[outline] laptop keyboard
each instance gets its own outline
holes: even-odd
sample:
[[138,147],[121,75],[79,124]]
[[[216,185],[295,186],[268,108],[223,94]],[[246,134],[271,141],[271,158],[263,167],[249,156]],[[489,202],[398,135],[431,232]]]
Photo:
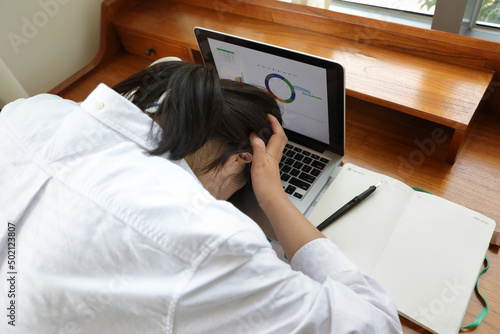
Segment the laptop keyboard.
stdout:
[[283,156],[279,165],[281,178],[283,187],[286,193],[291,195],[301,200],[314,183],[317,178],[330,160],[305,149],[287,143],[283,153]]

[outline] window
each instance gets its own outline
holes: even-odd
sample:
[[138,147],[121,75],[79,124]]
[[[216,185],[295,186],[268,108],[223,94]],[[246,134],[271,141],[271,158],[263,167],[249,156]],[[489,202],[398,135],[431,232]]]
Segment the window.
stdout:
[[435,0],[342,0],[342,1],[361,4],[398,10],[406,12],[410,12],[429,15],[433,15],[434,11],[435,4]]
[[331,0],[330,10],[392,22],[430,29],[450,32],[500,42],[500,0]]
[[489,26],[493,27],[500,28],[500,0],[483,0],[479,10],[478,15],[476,22],[477,25]]

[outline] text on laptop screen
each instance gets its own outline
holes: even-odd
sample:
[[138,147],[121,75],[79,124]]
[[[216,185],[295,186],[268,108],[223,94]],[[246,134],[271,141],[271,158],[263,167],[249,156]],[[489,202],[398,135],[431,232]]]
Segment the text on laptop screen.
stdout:
[[317,140],[324,143],[329,143],[329,130],[327,90],[327,75],[325,69],[274,55],[232,44],[208,38],[208,41],[219,77],[244,82],[265,88],[273,95],[283,111],[283,127],[287,129]]

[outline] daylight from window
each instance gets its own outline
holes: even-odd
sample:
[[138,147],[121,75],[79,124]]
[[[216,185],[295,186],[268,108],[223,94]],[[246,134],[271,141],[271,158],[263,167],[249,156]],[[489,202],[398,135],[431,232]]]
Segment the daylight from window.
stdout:
[[409,12],[411,12],[429,15],[433,15],[435,6],[436,0],[341,0],[344,2],[348,2],[361,4],[379,7],[394,9]]
[[477,24],[480,25],[492,26],[495,27],[500,28],[500,0],[483,0],[479,13],[477,20]]
[[[341,1],[386,8],[428,15],[433,15],[437,0],[341,0]],[[477,18],[476,24],[496,27],[500,27],[500,0],[482,0],[481,6]]]

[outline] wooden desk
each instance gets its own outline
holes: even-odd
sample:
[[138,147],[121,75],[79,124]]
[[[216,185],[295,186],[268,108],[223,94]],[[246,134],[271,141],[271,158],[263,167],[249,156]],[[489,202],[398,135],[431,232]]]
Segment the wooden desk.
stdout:
[[[453,166],[445,162],[453,136],[453,127],[439,127],[433,120],[428,120],[395,110],[389,107],[354,97],[348,97],[346,104],[346,153],[344,160],[396,178],[409,185],[421,187],[437,195],[470,208],[500,222],[499,199],[500,195],[500,111],[495,108],[485,109],[476,116],[476,121],[468,127],[469,135],[463,147],[460,157]],[[107,44],[103,44],[96,62],[58,88],[61,96],[80,102],[101,82],[112,86],[131,74],[148,66],[152,62],[145,57],[124,52],[119,40],[110,39]],[[487,254],[490,261],[490,269],[480,280],[480,287],[483,294],[488,300],[490,309],[485,321],[471,333],[498,333],[500,329],[500,268],[500,258],[497,247],[491,246]],[[122,10],[130,8],[130,2],[124,6],[118,0],[104,2],[110,7],[103,7],[104,29],[103,38],[117,38],[113,30],[106,30],[107,23],[106,18],[116,17]],[[432,152],[422,150],[415,142],[429,142],[433,137],[433,132],[437,128],[442,129],[446,140],[440,143],[434,142]],[[469,324],[483,307],[474,293],[464,320],[464,324]],[[402,318],[404,333],[410,334],[429,332]],[[190,60],[196,60],[196,53],[185,49]],[[256,17],[263,14],[255,13]]]
[[[500,196],[500,154],[497,149],[500,145],[500,113],[489,112],[480,114],[471,129],[469,138],[462,151],[461,157],[453,167],[444,161],[452,130],[447,130],[445,134],[449,138],[443,143],[437,144],[433,153],[425,156],[425,160],[409,169],[401,163],[401,158],[409,161],[409,157],[416,149],[412,139],[427,140],[435,128],[433,123],[410,116],[354,98],[348,98],[346,114],[347,118],[346,149],[344,160],[396,178],[412,186],[419,186],[443,197],[482,213],[500,223],[500,212],[497,201]],[[81,102],[101,81],[111,86],[119,82],[131,74],[148,66],[150,61],[142,57],[129,54],[123,54],[107,65],[93,71],[64,91],[60,96]],[[471,333],[484,334],[500,332],[500,280],[500,257],[497,247],[491,246],[487,255],[490,260],[490,269],[480,280],[480,287],[483,294],[488,300],[490,309],[485,321]],[[474,293],[464,320],[464,324],[470,323],[483,307]],[[405,334],[425,333],[429,332],[401,317]]]

